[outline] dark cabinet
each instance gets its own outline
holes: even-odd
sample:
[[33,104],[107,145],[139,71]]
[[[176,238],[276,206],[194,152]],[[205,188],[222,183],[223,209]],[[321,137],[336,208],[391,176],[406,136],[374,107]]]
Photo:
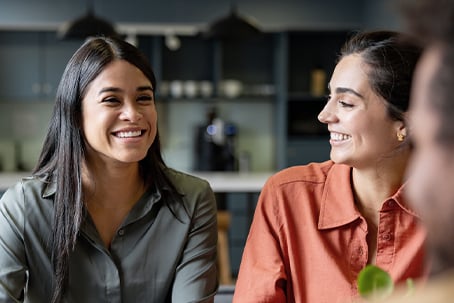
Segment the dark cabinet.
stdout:
[[[185,98],[192,99],[183,93],[180,97],[174,98],[166,85],[172,86],[172,82],[179,82],[183,87],[189,80],[197,83],[204,82],[209,82],[212,87],[210,98],[215,98],[219,101],[231,101],[235,99],[247,97],[250,101],[254,97],[261,99],[273,100],[275,93],[274,82],[275,78],[274,67],[274,56],[275,34],[267,34],[257,35],[247,40],[235,41],[221,41],[213,39],[207,39],[197,36],[185,36],[179,37],[180,47],[174,51],[167,47],[163,36],[148,37],[142,36],[139,40],[139,46],[144,52],[149,54],[154,69],[159,82],[166,84],[165,92],[161,90],[161,97],[168,100]],[[225,81],[239,85],[238,91],[233,97],[223,93],[223,85]],[[199,92],[198,97],[202,96]]]
[[8,101],[49,100],[53,99],[62,73],[68,60],[80,43],[72,41],[58,41],[55,32],[2,31],[0,34],[0,63],[2,67],[0,70],[0,100],[3,102]]
[[329,138],[326,125],[318,121],[317,117],[326,102],[327,86],[339,56],[341,47],[352,32],[343,29],[342,31],[290,31],[281,34],[280,44],[282,49],[281,60],[284,67],[279,70],[278,77],[283,79],[281,84],[282,90],[279,96],[278,112],[281,116],[277,131],[279,149],[278,156],[278,169],[299,164],[304,164],[315,161],[321,161],[329,159]]
[[326,81],[329,81],[329,78],[333,71],[340,52],[341,47],[349,35],[349,31],[308,31],[306,32],[298,31],[288,33],[288,80],[289,78],[288,87],[289,95],[290,99],[295,100],[299,99],[304,101],[310,94],[312,81],[311,76],[314,70],[318,69],[323,71],[326,75]]

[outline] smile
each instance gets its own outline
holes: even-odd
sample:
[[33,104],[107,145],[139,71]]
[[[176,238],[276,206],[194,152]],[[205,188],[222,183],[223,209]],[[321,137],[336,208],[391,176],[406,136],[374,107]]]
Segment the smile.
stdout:
[[128,131],[114,133],[116,134],[114,135],[120,138],[129,138],[138,137],[142,135],[142,131],[140,130],[136,130],[138,131]]
[[343,141],[347,140],[351,138],[351,136],[345,134],[337,133],[332,133],[334,132],[330,133],[330,139],[334,141]]

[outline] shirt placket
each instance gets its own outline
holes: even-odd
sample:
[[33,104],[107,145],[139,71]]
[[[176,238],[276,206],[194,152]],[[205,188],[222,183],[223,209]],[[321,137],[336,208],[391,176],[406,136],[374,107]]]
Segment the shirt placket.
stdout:
[[393,263],[395,255],[395,231],[396,217],[395,219],[396,212],[392,210],[395,208],[396,204],[394,201],[390,200],[390,201],[385,202],[383,207],[379,215],[379,222],[377,236],[377,249],[376,264],[384,270],[389,271]]
[[364,219],[361,219],[359,224],[354,228],[354,233],[351,244],[349,246],[350,263],[351,277],[351,296],[356,297],[358,292],[356,283],[359,272],[367,265],[368,253],[368,249],[366,237],[367,235],[367,224]]
[[120,274],[115,264],[111,258],[106,258],[105,276],[106,288],[106,295],[108,302],[113,303],[120,303],[121,301],[120,278]]

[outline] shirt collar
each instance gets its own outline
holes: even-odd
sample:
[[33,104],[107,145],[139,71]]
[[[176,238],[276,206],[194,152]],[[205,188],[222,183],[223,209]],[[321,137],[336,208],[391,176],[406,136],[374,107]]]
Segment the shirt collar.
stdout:
[[328,229],[338,227],[352,222],[358,219],[360,215],[355,206],[350,180],[351,171],[351,167],[346,165],[334,164],[330,170],[328,171],[322,196],[318,225],[318,229]]
[[[351,184],[351,167],[339,164],[334,164],[328,172],[322,196],[318,225],[318,229],[327,229],[339,227],[350,223],[360,218],[361,216],[355,205]],[[387,206],[390,205],[396,205],[406,212],[413,216],[420,217],[415,211],[408,207],[404,194],[406,185],[404,183],[397,192],[383,203],[382,212],[394,206]],[[389,204],[385,202],[392,202]]]
[[[405,182],[394,195],[387,200],[387,202],[389,201],[393,201],[404,211],[408,213],[413,216],[420,218],[420,216],[416,211],[409,207],[405,197],[405,190],[407,185]],[[384,207],[381,209],[384,210]],[[383,204],[386,205],[386,203]]]

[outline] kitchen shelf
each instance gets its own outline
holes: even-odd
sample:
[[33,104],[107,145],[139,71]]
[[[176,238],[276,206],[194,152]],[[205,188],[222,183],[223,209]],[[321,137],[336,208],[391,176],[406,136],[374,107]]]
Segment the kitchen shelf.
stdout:
[[198,97],[191,98],[189,97],[176,98],[170,97],[157,97],[158,102],[194,102],[213,103],[224,102],[229,103],[240,102],[244,103],[245,102],[250,102],[254,103],[259,102],[275,102],[275,96],[240,96],[235,98],[221,97],[208,97],[210,98]]
[[0,72],[0,101],[12,101],[16,102],[31,101],[42,101],[53,100],[60,80],[61,75],[67,62],[80,43],[72,41],[61,41],[57,39],[55,32],[49,31],[0,31],[0,62],[2,69]]

